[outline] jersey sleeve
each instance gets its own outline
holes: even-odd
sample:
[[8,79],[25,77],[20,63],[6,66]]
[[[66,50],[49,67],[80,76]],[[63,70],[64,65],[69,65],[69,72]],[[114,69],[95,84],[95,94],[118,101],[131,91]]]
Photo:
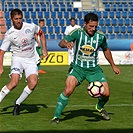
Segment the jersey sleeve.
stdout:
[[101,47],[103,51],[106,50],[106,49],[108,46],[105,35],[103,38],[103,40],[101,46]]
[[38,33],[40,29],[41,28],[37,25],[33,23],[32,23],[34,26],[34,34],[38,34]]
[[67,35],[64,39],[68,41],[69,42],[73,41],[73,43],[76,39],[78,35],[78,30],[76,29],[74,30]]
[[1,50],[6,51],[7,51],[11,43],[9,36],[6,34],[5,33],[5,37],[0,47]]

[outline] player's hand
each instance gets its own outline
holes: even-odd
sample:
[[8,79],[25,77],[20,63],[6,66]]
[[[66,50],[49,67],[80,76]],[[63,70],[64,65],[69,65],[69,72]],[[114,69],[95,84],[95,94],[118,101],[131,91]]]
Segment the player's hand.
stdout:
[[68,49],[72,49],[72,48],[74,45],[74,43],[72,42],[68,42],[67,41],[66,46]]
[[38,41],[38,46],[40,49],[40,43]]
[[118,75],[122,74],[121,73],[120,69],[118,67],[114,65],[113,67],[113,71]]
[[47,59],[49,55],[48,54],[47,50],[42,50],[42,52],[45,58]]
[[3,72],[4,71],[3,68],[0,68],[0,77]]

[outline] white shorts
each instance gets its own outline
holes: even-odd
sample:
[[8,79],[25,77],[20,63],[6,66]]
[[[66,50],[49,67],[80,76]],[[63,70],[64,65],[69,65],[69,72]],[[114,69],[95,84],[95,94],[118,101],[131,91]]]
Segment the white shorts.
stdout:
[[26,79],[32,74],[34,74],[38,75],[38,70],[37,65],[35,59],[28,59],[17,57],[16,57],[12,59],[11,69],[10,72],[10,76],[14,73],[16,73],[20,75],[20,78],[22,78],[22,74],[24,71]]

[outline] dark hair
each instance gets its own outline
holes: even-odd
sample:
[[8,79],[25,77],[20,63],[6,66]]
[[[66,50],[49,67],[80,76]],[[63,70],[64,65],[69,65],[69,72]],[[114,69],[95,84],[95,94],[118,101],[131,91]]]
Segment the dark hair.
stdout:
[[96,14],[92,13],[89,13],[85,15],[84,20],[86,23],[89,23],[90,20],[94,21],[98,21],[98,16]]
[[39,23],[42,22],[44,22],[44,19],[39,19]]
[[75,18],[72,17],[70,20],[70,21],[73,20],[75,21]]
[[13,18],[15,14],[16,15],[22,15],[23,18],[23,14],[21,10],[19,9],[13,9],[10,14],[11,18]]

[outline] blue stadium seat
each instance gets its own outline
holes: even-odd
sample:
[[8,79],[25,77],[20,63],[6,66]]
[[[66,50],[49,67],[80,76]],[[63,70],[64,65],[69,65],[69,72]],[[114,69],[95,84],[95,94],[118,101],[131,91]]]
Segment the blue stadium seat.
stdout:
[[121,16],[123,18],[127,18],[128,14],[127,11],[122,11]]
[[4,14],[6,19],[10,18],[10,13],[7,11],[5,11]]
[[30,18],[30,12],[28,11],[24,11],[24,18]]
[[8,4],[8,11],[9,11],[13,10],[15,6],[13,5],[15,4]]
[[37,14],[38,14],[38,18],[43,18],[43,12],[42,11],[38,11]]
[[48,26],[44,26],[42,29],[45,34],[49,33],[48,32]]
[[129,18],[133,18],[133,11],[129,11],[128,14],[129,14]]
[[118,4],[118,9],[116,10],[120,11],[123,11],[123,7],[122,4]]
[[57,18],[63,18],[63,12],[61,11],[60,10],[57,14]]
[[64,38],[63,34],[59,33],[61,34],[57,34],[57,39],[61,39],[60,40]]
[[116,18],[121,18],[121,12],[120,11],[116,11],[115,14],[116,14]]
[[108,32],[107,31],[106,26],[101,26],[100,29],[104,34]]
[[57,18],[53,18],[53,24],[54,26],[58,26],[59,24],[59,19]]
[[52,19],[51,18],[47,18],[46,20],[46,24],[47,26],[51,26],[52,24]]
[[48,26],[48,33],[50,34],[54,33],[54,29],[53,26]]
[[31,18],[36,18],[36,11],[32,11],[31,14]]
[[105,35],[106,39],[109,39],[110,38],[110,34],[106,33]]
[[83,18],[82,12],[77,12],[77,18],[80,18],[78,19]]
[[69,18],[70,16],[68,11],[65,11],[64,14],[64,18]]
[[56,35],[54,34],[50,34],[50,39],[56,39]]
[[70,19],[68,18],[66,18],[66,24],[67,26],[70,25]]
[[41,9],[40,11],[47,11],[47,5],[43,3],[44,4],[41,4],[40,8],[41,6]]
[[50,39],[50,34],[45,34],[46,39]]
[[10,18],[7,18],[6,21],[6,26],[11,26],[11,22]]
[[70,17],[72,17],[76,18],[76,14],[78,14],[76,12],[72,11]]
[[[96,15],[97,14],[99,19],[102,18],[102,12],[100,11],[96,11]],[[87,11],[86,14],[88,13]],[[84,15],[85,15],[85,14],[84,13]]]
[[67,9],[66,10],[70,12],[72,11],[73,7],[71,4],[67,4],[67,8],[66,6]]
[[116,4],[112,4],[112,11],[117,11],[117,5]]
[[[24,4],[20,5],[21,8],[22,6],[22,11],[27,11],[27,4],[23,3]],[[16,4],[16,6],[19,6],[19,5]],[[16,7],[16,8],[17,8],[18,7]]]
[[110,11],[111,9],[111,4],[105,4],[105,11]]
[[108,18],[108,12],[107,11],[103,11],[102,14],[103,19],[104,18]]
[[62,27],[58,26],[53,27],[55,28],[55,33],[57,34],[61,33],[61,28]]
[[82,28],[84,24],[84,18],[80,18],[82,19],[79,19],[79,24]]
[[124,19],[123,18],[119,18],[118,20],[118,24],[119,26],[123,26],[124,24]]
[[66,11],[66,7],[65,4],[60,4],[60,11]]
[[28,11],[33,11],[34,7],[33,9],[33,4],[29,4],[27,5],[28,7]]
[[113,27],[112,26],[108,26],[107,29],[108,29],[108,33],[111,33],[112,35],[113,31]]
[[106,25],[105,24],[105,19],[101,18],[99,21],[99,25],[102,26]]
[[123,9],[123,11],[129,11],[130,6],[128,4],[124,4]]
[[45,19],[46,18],[50,18],[50,12],[49,11],[45,11],[44,14]]
[[127,26],[127,33],[132,33],[133,31],[133,30],[132,26]]
[[117,18],[113,18],[112,21],[112,26],[117,26],[118,19]]
[[118,26],[114,26],[114,33],[118,34],[119,32],[120,34],[120,27]]
[[133,11],[133,3],[131,4],[130,5],[130,11]]
[[57,18],[57,14],[56,13],[58,12],[52,11],[51,14],[51,18]]
[[35,6],[35,11],[40,11],[41,5],[36,3]]
[[123,33],[123,38],[125,39],[129,39],[130,37],[129,33],[125,33],[124,35]]
[[105,19],[105,24],[106,26],[110,26],[111,24],[111,20],[112,19],[109,18]]
[[125,18],[125,20],[124,21],[126,26],[129,26],[131,22],[131,19],[129,18]]
[[59,3],[58,5],[57,3],[53,5],[53,11],[59,11],[60,9]]
[[119,39],[123,39],[123,33],[118,33],[117,35],[116,33],[116,38]]
[[114,18],[115,14],[115,12],[114,11],[110,11],[109,14],[109,18],[112,18],[110,19]]
[[64,18],[60,18],[62,19],[59,19],[59,24],[60,26],[64,26],[65,25],[65,21]]
[[110,39],[115,39],[116,38],[116,34],[115,33],[111,33],[110,35]]
[[32,22],[38,25],[38,18],[35,18],[31,21],[34,21]]
[[26,18],[26,22],[29,23],[31,23],[32,22],[30,18]]
[[61,33],[65,34],[64,33],[66,28],[66,26],[61,26]]
[[124,34],[126,33],[126,28],[128,27],[124,26],[121,26],[120,30],[121,28],[121,33],[125,33]]

